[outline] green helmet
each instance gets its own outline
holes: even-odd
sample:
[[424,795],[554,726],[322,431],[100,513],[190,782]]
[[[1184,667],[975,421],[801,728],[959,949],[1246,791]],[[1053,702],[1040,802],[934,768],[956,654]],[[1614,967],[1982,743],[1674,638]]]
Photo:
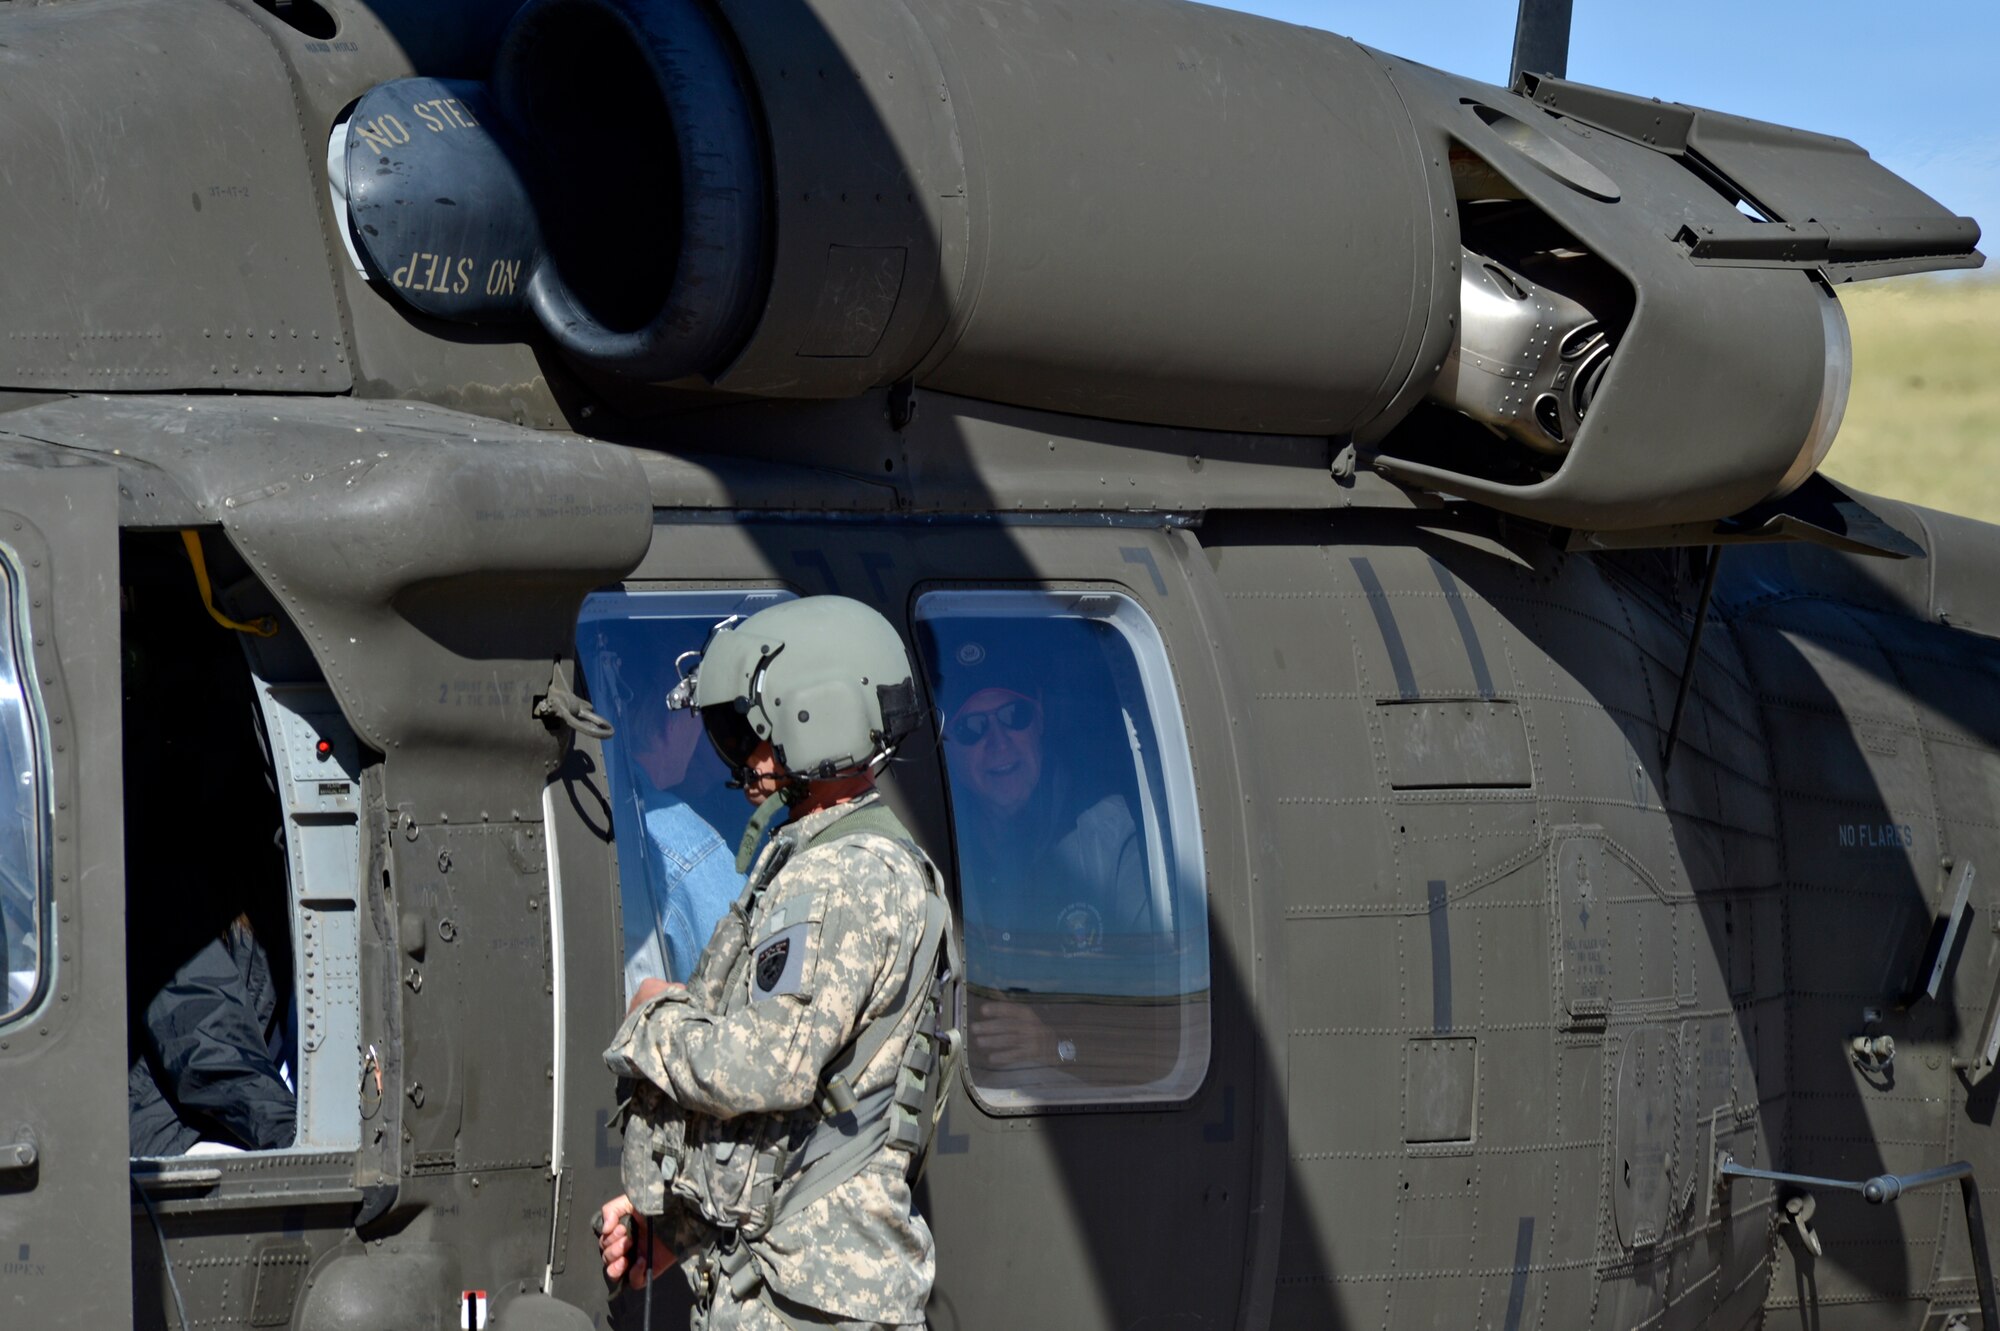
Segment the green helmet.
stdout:
[[698,709],[715,750],[740,774],[756,744],[768,740],[780,765],[801,780],[827,780],[875,769],[921,717],[908,656],[896,631],[880,613],[853,599],[828,595],[785,602],[716,628],[694,669],[668,699],[671,705]]

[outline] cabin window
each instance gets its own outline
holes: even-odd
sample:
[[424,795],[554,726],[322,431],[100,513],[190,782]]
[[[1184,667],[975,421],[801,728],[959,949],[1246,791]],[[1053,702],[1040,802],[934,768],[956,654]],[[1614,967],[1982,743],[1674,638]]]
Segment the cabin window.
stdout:
[[0,628],[0,778],[7,788],[0,798],[0,953],[5,959],[5,991],[0,997],[0,1021],[10,1020],[33,1005],[42,988],[48,881],[44,860],[49,802],[46,766],[38,760],[42,730],[40,705],[27,646],[26,606],[18,560],[12,551],[0,545],[0,583],[4,583],[4,626]]
[[970,1081],[980,1101],[991,1109],[1183,1100],[1200,1087],[1209,1052],[1209,964],[1205,886],[1193,774],[1175,685],[1159,633],[1135,600],[1115,592],[976,590],[930,591],[917,601],[917,639],[940,725],[951,804],[967,965],[967,1025]]
[[578,654],[593,705],[616,729],[602,747],[611,798],[623,921],[627,997],[648,977],[686,981],[719,916],[740,891],[743,878],[735,869],[736,852],[752,809],[705,738],[697,715],[668,709],[664,697],[679,681],[678,658],[702,650],[716,624],[794,598],[788,590],[605,591],[587,597],[579,618]]

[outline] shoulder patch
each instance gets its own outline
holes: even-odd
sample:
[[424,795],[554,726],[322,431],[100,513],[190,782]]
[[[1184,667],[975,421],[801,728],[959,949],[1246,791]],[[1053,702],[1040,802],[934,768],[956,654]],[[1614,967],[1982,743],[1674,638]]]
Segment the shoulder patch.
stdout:
[[801,922],[786,927],[768,935],[754,946],[752,954],[752,1000],[757,1000],[800,992],[810,922]]

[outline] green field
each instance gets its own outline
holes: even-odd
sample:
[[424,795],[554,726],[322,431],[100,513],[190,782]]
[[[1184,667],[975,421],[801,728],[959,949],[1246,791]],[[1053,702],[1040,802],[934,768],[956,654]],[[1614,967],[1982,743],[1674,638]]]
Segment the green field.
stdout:
[[1831,477],[1862,490],[2000,523],[2000,278],[1982,277],[1953,280],[1909,278],[1839,287],[1854,340],[1855,377],[1845,419],[1824,469]]

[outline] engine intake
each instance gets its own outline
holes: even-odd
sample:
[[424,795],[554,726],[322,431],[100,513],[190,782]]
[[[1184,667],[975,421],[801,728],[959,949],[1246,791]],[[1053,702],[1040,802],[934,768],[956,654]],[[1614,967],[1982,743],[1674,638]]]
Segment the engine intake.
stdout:
[[560,347],[581,361],[629,378],[660,382],[716,373],[739,348],[765,296],[768,181],[754,100],[732,40],[709,6],[693,3],[637,4],[606,0],[542,0],[521,12],[505,39],[496,66],[496,95],[521,143],[546,235],[547,254],[526,287],[527,306]]

